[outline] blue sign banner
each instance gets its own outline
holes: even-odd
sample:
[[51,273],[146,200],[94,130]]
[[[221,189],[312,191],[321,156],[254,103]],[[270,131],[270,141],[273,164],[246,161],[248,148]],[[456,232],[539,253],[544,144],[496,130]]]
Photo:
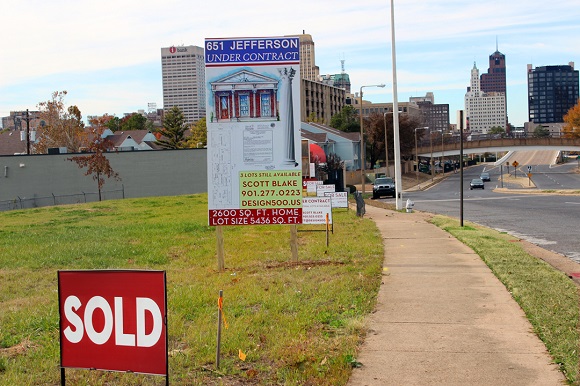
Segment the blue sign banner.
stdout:
[[264,38],[206,39],[205,44],[205,63],[207,67],[217,66],[242,65],[254,64],[254,65],[278,63],[289,64],[299,64],[299,37],[277,37],[275,38]]

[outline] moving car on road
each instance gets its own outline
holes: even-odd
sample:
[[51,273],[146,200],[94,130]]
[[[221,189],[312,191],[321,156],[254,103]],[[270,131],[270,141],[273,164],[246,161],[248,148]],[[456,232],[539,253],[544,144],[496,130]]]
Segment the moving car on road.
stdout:
[[482,172],[480,175],[480,179],[485,182],[486,181],[490,181],[490,177],[489,173],[485,172]]
[[472,179],[470,183],[470,190],[472,190],[478,188],[484,189],[484,185],[485,187],[483,180],[479,178],[475,178],[477,179]]
[[373,199],[379,198],[382,196],[390,196],[394,198],[396,196],[395,187],[395,182],[393,178],[389,177],[382,177],[376,179],[373,184]]

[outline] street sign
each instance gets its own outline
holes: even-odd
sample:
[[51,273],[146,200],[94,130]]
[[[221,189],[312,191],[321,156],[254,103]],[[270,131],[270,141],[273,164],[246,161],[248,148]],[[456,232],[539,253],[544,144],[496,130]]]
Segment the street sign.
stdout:
[[512,166],[516,167],[520,164],[516,161],[514,161],[512,164]]
[[527,166],[528,173],[529,172],[533,171],[532,170],[532,166],[530,165],[531,166]]

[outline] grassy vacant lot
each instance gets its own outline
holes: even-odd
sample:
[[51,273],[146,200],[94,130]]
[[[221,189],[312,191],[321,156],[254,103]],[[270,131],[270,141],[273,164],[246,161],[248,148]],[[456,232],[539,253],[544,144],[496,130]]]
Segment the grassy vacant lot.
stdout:
[[545,344],[548,350],[571,384],[580,384],[579,373],[579,303],[578,288],[570,279],[541,260],[528,254],[516,241],[513,237],[481,226],[470,224],[462,228],[457,220],[441,216],[435,216],[432,221],[470,247],[481,257],[510,292],[524,311],[533,326],[535,332]]
[[[290,263],[289,230],[287,226],[224,227],[226,272],[217,272],[215,229],[207,226],[207,197],[203,195],[124,200],[0,213],[0,385],[35,384],[52,385],[59,384],[59,356],[57,288],[57,269],[154,269],[167,271],[170,382],[177,385],[234,385],[243,384],[334,385],[345,384],[356,360],[356,348],[364,331],[364,318],[373,309],[381,278],[383,250],[379,233],[371,220],[358,219],[352,211],[336,211],[334,234],[327,249],[324,232],[299,232],[299,264]],[[164,377],[158,377],[84,370],[66,370],[69,384],[114,385],[143,385],[164,384]],[[229,327],[223,330],[220,369],[215,371],[217,316],[217,301],[219,290],[224,290],[224,310]],[[237,357],[240,349],[248,356],[244,362]]]

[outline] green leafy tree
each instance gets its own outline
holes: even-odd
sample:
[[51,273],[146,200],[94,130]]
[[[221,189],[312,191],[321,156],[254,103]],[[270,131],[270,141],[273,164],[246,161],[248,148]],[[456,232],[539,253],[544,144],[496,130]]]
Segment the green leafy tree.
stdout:
[[133,113],[128,115],[121,119],[120,126],[120,130],[124,131],[137,130],[142,130],[146,129],[146,125],[147,119],[142,115],[137,113]]
[[492,135],[500,134],[502,138],[505,137],[506,132],[504,128],[497,126],[495,126],[490,129],[488,133]]
[[307,122],[311,122],[315,123],[324,124],[324,119],[322,118],[317,118],[315,112],[311,112],[307,118],[306,120]]
[[532,135],[536,138],[541,138],[548,137],[550,136],[550,132],[549,129],[544,127],[540,125],[539,125],[535,127],[535,128]]
[[82,119],[82,115],[77,106],[72,105],[67,108],[65,104],[65,97],[68,91],[53,92],[50,100],[37,104],[40,111],[40,119],[45,122],[43,129],[39,132],[34,150],[38,153],[46,153],[49,148],[62,147],[66,147],[69,152],[74,153],[78,152],[80,148],[86,144],[87,140]]
[[202,118],[191,126],[191,135],[187,141],[187,147],[192,148],[202,148],[207,146],[207,129],[206,118]]
[[185,132],[187,128],[186,123],[186,119],[182,111],[176,106],[174,106],[166,113],[163,122],[163,128],[158,132],[163,136],[155,143],[166,149],[180,149],[186,147],[186,143]]
[[99,202],[102,200],[101,192],[105,181],[105,177],[120,180],[118,173],[113,170],[105,154],[108,150],[113,148],[113,143],[105,137],[102,136],[108,121],[108,116],[91,119],[91,130],[92,138],[87,147],[87,151],[90,155],[76,156],[67,159],[77,164],[79,168],[87,168],[85,175],[92,175],[93,180],[97,181]]
[[113,132],[115,132],[121,130],[121,119],[115,116],[111,116],[111,118],[106,122],[105,126]]
[[570,138],[580,138],[580,98],[577,104],[569,110],[563,119],[565,123],[563,130],[564,136]]
[[349,105],[345,105],[340,113],[334,115],[331,119],[329,126],[345,132],[356,132],[360,131],[360,126],[359,117],[356,109]]
[[154,132],[156,130],[154,124],[151,120],[147,119],[145,123],[145,130],[147,130],[151,132]]

